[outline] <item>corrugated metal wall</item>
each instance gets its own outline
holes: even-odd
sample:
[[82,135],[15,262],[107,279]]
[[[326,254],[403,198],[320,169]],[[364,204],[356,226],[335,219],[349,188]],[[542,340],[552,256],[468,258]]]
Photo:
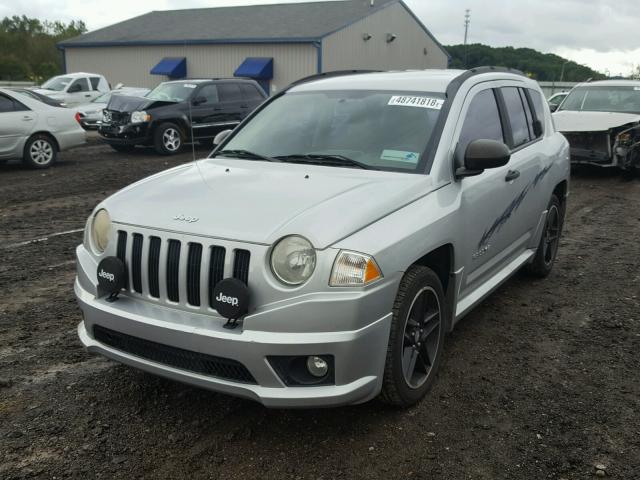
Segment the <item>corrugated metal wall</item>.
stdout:
[[195,78],[231,77],[238,66],[248,57],[274,57],[274,78],[272,82],[272,93],[285,87],[294,80],[317,72],[317,49],[309,44],[242,44],[236,45],[155,46],[137,46],[86,48],[66,48],[66,64],[67,72],[82,71],[103,74],[113,86],[120,82],[130,86],[153,87],[162,81],[167,80],[164,76],[150,75],[149,71],[164,57],[186,57],[188,77]]
[[[449,58],[425,32],[401,4],[395,4],[363,19],[346,28],[327,37],[323,42],[323,70],[364,69],[397,70],[435,68],[447,68]],[[398,37],[391,43],[386,42],[387,33],[394,33]],[[362,36],[367,33],[373,36],[365,42]]]

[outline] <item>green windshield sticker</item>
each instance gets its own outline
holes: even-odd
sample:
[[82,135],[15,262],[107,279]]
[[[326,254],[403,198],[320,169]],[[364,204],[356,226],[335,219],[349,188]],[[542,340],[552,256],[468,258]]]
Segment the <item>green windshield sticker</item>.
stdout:
[[384,160],[396,161],[417,164],[420,158],[420,154],[415,152],[402,151],[392,150],[384,150],[380,158]]

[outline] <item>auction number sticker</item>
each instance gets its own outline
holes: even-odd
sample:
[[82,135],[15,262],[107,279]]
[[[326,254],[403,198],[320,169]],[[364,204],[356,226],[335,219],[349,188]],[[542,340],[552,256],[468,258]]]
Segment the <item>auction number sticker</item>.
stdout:
[[198,87],[197,86],[196,84],[190,84],[186,83],[182,85],[186,88],[194,89]]
[[439,110],[443,107],[444,100],[435,98],[420,96],[392,96],[389,101],[388,105],[399,106],[406,106]]

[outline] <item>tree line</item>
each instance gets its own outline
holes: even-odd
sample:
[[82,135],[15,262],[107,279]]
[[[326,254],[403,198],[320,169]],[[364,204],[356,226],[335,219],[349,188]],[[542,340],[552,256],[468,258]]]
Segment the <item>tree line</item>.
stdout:
[[462,45],[454,45],[445,47],[451,56],[450,68],[471,68],[488,65],[508,67],[516,69],[539,81],[553,81],[582,82],[590,78],[594,80],[605,79],[605,75],[590,68],[551,53],[544,53],[528,48],[501,47],[497,48],[481,44],[471,44],[466,46]]
[[63,72],[63,59],[62,54],[55,45],[60,41],[77,36],[87,31],[85,23],[81,21],[73,21],[66,23],[59,21],[52,22],[29,18],[25,16],[6,17],[0,21],[0,80],[29,80],[39,83],[46,79]]

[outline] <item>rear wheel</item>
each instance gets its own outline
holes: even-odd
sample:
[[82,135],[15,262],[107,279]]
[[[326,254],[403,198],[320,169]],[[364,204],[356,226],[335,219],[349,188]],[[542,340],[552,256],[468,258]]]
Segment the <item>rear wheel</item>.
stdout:
[[154,135],[154,145],[156,152],[162,155],[170,155],[178,153],[182,147],[183,143],[183,136],[181,130],[176,124],[170,123],[163,123],[156,128]]
[[23,163],[32,168],[41,169],[48,168],[57,160],[57,148],[55,143],[49,135],[41,134],[35,134],[27,142],[24,148],[23,157]]
[[431,269],[421,266],[413,266],[406,273],[401,282],[393,309],[393,314],[382,388],[381,398],[384,402],[401,407],[407,407],[421,400],[431,388],[440,363],[444,344],[446,312],[443,288],[439,278]]
[[122,145],[110,144],[111,148],[116,151],[121,153],[125,153],[133,151],[136,147],[132,145]]
[[527,273],[537,277],[543,278],[549,275],[553,267],[557,255],[563,223],[563,212],[558,197],[554,194],[549,202],[547,210],[548,211],[542,236],[535,256],[533,260],[525,269]]

